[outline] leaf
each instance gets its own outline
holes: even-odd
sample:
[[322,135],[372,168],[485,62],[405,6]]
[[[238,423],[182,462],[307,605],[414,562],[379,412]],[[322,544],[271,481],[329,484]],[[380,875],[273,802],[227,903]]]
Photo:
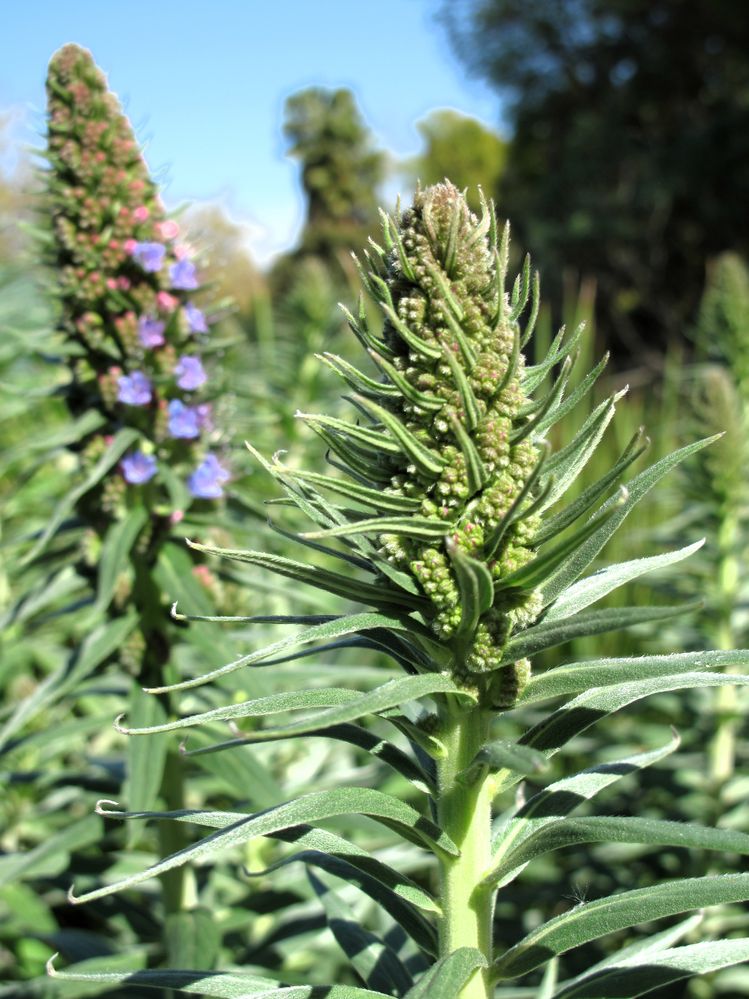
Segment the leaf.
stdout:
[[691,672],[678,675],[670,675],[629,683],[616,684],[608,687],[589,690],[566,704],[523,735],[520,743],[553,752],[562,747],[572,738],[606,716],[627,705],[651,695],[673,690],[726,685],[749,685],[749,677]]
[[611,516],[603,520],[600,527],[557,569],[553,576],[544,583],[543,593],[546,604],[551,603],[582,574],[635,506],[656,484],[666,474],[687,458],[716,440],[716,435],[686,446],[658,461],[627,483],[626,499],[622,502],[616,494],[601,507],[600,513],[610,512]]
[[479,950],[467,947],[461,947],[449,955],[441,959],[427,971],[417,983],[405,994],[404,999],[454,999],[476,971],[487,966],[486,960]]
[[139,438],[139,433],[131,428],[123,428],[118,431],[111,443],[84,481],[68,493],[58,505],[36,543],[20,562],[22,566],[32,561],[43,551],[50,539],[73,509],[80,498],[93,488],[115,464],[131,444]]
[[[135,874],[126,877],[116,883],[99,888],[75,898],[71,891],[70,902],[81,903],[109,895],[141,883],[166,871],[190,862],[196,862],[220,850],[245,843],[259,836],[265,836],[300,824],[316,822],[336,816],[355,814],[367,815],[393,828],[410,841],[454,855],[458,852],[453,842],[435,824],[409,805],[379,791],[360,787],[349,787],[309,793],[293,801],[267,810],[256,815],[243,816],[228,826]],[[122,818],[139,818],[162,817],[155,813],[106,812],[100,809],[101,814]],[[190,810],[183,815],[185,821],[190,821]]]
[[[162,780],[168,744],[168,738],[162,735],[148,740],[130,740],[127,747],[127,779],[124,795],[131,811],[145,811],[154,808]],[[152,726],[164,723],[167,717],[164,708],[158,698],[146,694],[137,683],[133,683],[130,696],[129,709],[129,716],[134,724],[141,726]],[[131,849],[135,842],[134,836],[130,836],[128,844]],[[136,827],[132,826],[130,832],[135,832]]]
[[346,955],[357,974],[369,986],[385,990],[387,994],[403,994],[413,983],[410,975],[394,951],[372,932],[360,926],[353,913],[332,890],[329,885],[308,870],[308,878],[325,911],[327,924],[339,945]]
[[[485,877],[482,883],[489,886],[505,883],[510,879],[505,876],[501,877],[497,874],[504,866],[504,858],[532,835],[550,825],[561,821],[580,804],[595,797],[602,790],[626,776],[654,764],[675,751],[679,744],[679,737],[675,735],[663,747],[595,766],[555,782],[533,796],[515,814],[507,818],[496,831],[494,839],[495,846],[492,869]],[[513,874],[520,870],[515,868]]]
[[213,912],[205,908],[196,908],[179,912],[169,913],[165,916],[164,932],[167,952],[169,961],[196,970],[212,970],[218,957],[220,942],[220,933]]
[[626,892],[580,905],[546,923],[507,951],[495,962],[494,969],[497,977],[503,979],[518,977],[544,964],[552,957],[608,934],[642,923],[707,906],[746,901],[749,897],[749,874],[726,875],[681,879]]
[[461,619],[455,638],[467,640],[472,638],[481,616],[493,606],[494,590],[491,574],[484,564],[472,558],[460,550],[457,544],[449,538],[446,545],[448,555],[454,569],[460,595]]
[[697,542],[675,551],[607,566],[596,573],[569,586],[549,608],[544,617],[544,623],[570,617],[603,597],[615,589],[645,574],[679,562],[693,554],[703,546],[705,538]]
[[637,955],[616,964],[611,964],[598,970],[594,969],[572,980],[562,984],[553,995],[553,999],[599,999],[604,996],[608,999],[632,999],[685,978],[717,971],[749,960],[749,939],[732,939],[734,940],[708,941],[666,950],[644,957]]
[[280,982],[251,975],[193,970],[163,970],[86,974],[73,971],[61,972],[55,970],[53,962],[58,955],[53,955],[47,966],[48,975],[61,982],[98,982],[114,985],[126,984],[135,987],[142,986],[226,999],[319,999],[385,999],[391,999],[387,994],[349,986],[283,986]]
[[701,602],[677,606],[635,607],[618,607],[582,612],[561,620],[548,622],[544,617],[541,623],[516,634],[507,645],[503,657],[503,663],[510,663],[580,637],[587,637],[609,631],[618,630],[666,619],[696,610],[702,606]]
[[311,532],[305,532],[301,537],[310,539],[354,536],[360,534],[373,534],[394,533],[408,537],[428,540],[441,538],[452,529],[452,525],[444,521],[407,514],[402,516],[388,516],[362,519],[338,526]]
[[35,846],[23,852],[6,854],[0,858],[0,887],[27,878],[56,876],[64,872],[69,864],[70,852],[87,847],[101,838],[102,828],[101,820],[95,815],[88,815],[56,833],[45,837]]
[[259,552],[215,548],[188,541],[190,547],[208,554],[258,566],[300,582],[324,589],[334,594],[353,600],[379,607],[400,608],[405,614],[408,610],[425,608],[428,604],[427,599],[401,591],[391,590],[384,586],[365,583],[353,577],[339,574],[282,557]]
[[93,611],[101,612],[107,608],[112,598],[119,575],[127,563],[130,551],[147,520],[149,515],[145,507],[139,505],[128,511],[124,519],[115,523],[108,531],[103,541],[99,563],[97,596]]
[[664,655],[593,660],[562,666],[532,677],[517,702],[525,705],[544,699],[596,688],[616,686],[624,682],[653,679],[664,676],[675,676],[682,673],[712,669],[719,669],[749,665],[749,654],[747,650],[679,653]]
[[[267,665],[274,661],[279,653],[285,653],[302,646],[320,642],[325,642],[348,635],[357,635],[363,632],[384,628],[407,632],[411,629],[399,618],[369,612],[335,618],[313,626],[298,633],[280,640],[252,653],[241,657],[206,674],[168,686],[152,688],[146,688],[152,693],[161,693],[173,690],[186,689],[200,685],[248,665],[259,664]],[[413,630],[417,630],[418,624],[413,621]],[[297,656],[288,656],[291,660]]]
[[508,853],[503,863],[494,873],[500,881],[511,871],[546,853],[569,846],[585,843],[630,843],[713,850],[749,856],[749,835],[731,830],[718,829],[685,823],[654,819],[618,816],[594,816],[577,818],[566,818],[527,836],[517,849]]

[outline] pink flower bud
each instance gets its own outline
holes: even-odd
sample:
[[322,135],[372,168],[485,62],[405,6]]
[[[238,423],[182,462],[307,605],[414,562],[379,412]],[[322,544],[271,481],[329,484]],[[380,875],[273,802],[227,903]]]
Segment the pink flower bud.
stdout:
[[118,281],[114,278],[109,277],[106,281],[106,286],[111,290],[116,290],[118,286]]
[[178,299],[174,296],[165,291],[161,291],[156,295],[158,307],[164,311],[171,312],[175,310],[179,304]]
[[124,241],[123,248],[127,254],[132,254],[138,244],[135,239],[130,238]]
[[148,218],[150,213],[148,207],[142,205],[135,208],[133,215],[134,219],[138,222],[145,222]]
[[167,220],[157,224],[157,231],[162,239],[174,239],[179,233],[179,225],[173,220]]
[[184,511],[178,510],[174,510],[170,516],[170,523],[174,524],[178,524],[183,520],[184,516]]

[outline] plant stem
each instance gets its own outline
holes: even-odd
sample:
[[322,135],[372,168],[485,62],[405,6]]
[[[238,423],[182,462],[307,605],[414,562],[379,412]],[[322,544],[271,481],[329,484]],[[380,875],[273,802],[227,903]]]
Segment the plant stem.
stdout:
[[[733,615],[738,597],[739,565],[736,554],[738,527],[734,517],[726,516],[723,520],[718,537],[718,544],[720,555],[717,584],[717,625],[714,635],[715,648],[729,650],[735,648],[735,637],[733,629]],[[715,734],[710,747],[710,779],[718,794],[716,819],[720,817],[721,793],[724,783],[733,775],[735,764],[735,748],[738,701],[736,687],[725,686],[718,689],[715,701]],[[734,668],[726,672],[735,672]]]
[[[440,900],[443,911],[440,927],[440,958],[462,947],[478,948],[491,966],[492,947],[493,893],[478,887],[491,864],[491,808],[493,785],[487,774],[479,774],[475,781],[465,785],[456,779],[472,762],[487,740],[490,716],[480,708],[463,709],[453,702],[442,736],[447,752],[438,765],[439,796],[438,817],[440,825],[461,851],[458,857],[443,855],[440,862]],[[483,972],[476,972],[455,999],[489,999],[492,993],[488,968]]]

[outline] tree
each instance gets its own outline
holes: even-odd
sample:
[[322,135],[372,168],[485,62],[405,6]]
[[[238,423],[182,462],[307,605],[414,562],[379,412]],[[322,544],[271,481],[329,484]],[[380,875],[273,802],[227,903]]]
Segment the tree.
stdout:
[[724,250],[747,251],[747,228],[736,224],[749,207],[749,24],[740,5],[724,0],[549,0],[520,4],[510,0],[467,0],[443,6],[441,14],[460,56],[474,73],[490,81],[507,103],[507,117],[514,130],[509,165],[502,184],[503,202],[510,205],[523,242],[535,251],[545,270],[553,273],[561,261],[597,278],[606,333],[629,342],[630,349],[680,335],[698,305],[706,259]]
[[302,185],[306,201],[306,217],[299,248],[291,257],[281,261],[275,270],[276,283],[285,287],[288,283],[285,277],[289,261],[311,254],[343,267],[343,276],[349,275],[345,262],[349,251],[361,244],[377,225],[377,193],[385,173],[385,156],[375,149],[371,135],[362,119],[351,90],[343,89],[328,90],[314,86],[293,95],[286,101],[284,131],[289,143],[289,154],[300,162]]
[[416,124],[424,143],[423,151],[404,165],[409,181],[419,181],[424,185],[432,185],[448,178],[460,189],[467,189],[468,203],[474,211],[479,209],[478,186],[489,196],[497,190],[506,163],[508,142],[477,120],[450,109],[438,109]]

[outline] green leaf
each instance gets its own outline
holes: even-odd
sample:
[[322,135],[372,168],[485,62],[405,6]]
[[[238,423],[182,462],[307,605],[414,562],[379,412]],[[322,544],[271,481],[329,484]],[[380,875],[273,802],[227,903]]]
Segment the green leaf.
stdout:
[[405,613],[412,609],[423,609],[429,605],[426,599],[400,590],[396,591],[381,585],[377,586],[360,581],[350,575],[343,575],[278,556],[259,552],[216,548],[187,541],[193,549],[221,557],[257,566],[302,583],[321,588],[338,596],[379,607],[399,608]]
[[58,505],[36,543],[21,561],[21,565],[26,565],[38,556],[44,549],[50,539],[73,509],[80,498],[96,486],[108,471],[114,466],[130,445],[139,439],[139,433],[130,427],[119,430],[105,452],[97,462],[84,481],[68,493]]
[[356,972],[367,985],[385,990],[387,994],[403,994],[414,982],[395,952],[373,933],[360,925],[350,908],[336,895],[328,884],[308,870],[308,878],[325,911],[328,926]]
[[152,694],[195,687],[246,666],[263,662],[269,663],[279,655],[304,646],[319,642],[325,642],[348,635],[355,635],[375,629],[384,628],[406,632],[410,630],[408,624],[400,618],[370,612],[339,617],[308,628],[294,635],[284,638],[200,676],[173,685],[148,689]]
[[129,735],[143,735],[160,732],[168,732],[197,725],[246,717],[255,717],[292,710],[309,709],[323,706],[328,708],[300,721],[276,728],[253,731],[250,737],[256,742],[280,737],[305,734],[334,725],[353,721],[370,714],[378,714],[421,697],[437,693],[463,693],[449,676],[436,674],[395,679],[372,691],[363,694],[349,689],[330,688],[285,692],[250,701],[218,708],[200,714],[154,726],[138,728],[118,726],[119,730]]
[[404,999],[454,999],[476,971],[486,967],[486,960],[478,949],[462,947],[440,960],[428,970],[416,984],[405,994]]
[[456,634],[457,639],[471,639],[481,616],[491,608],[494,600],[494,589],[491,574],[484,564],[472,558],[461,550],[452,540],[448,539],[446,543],[447,552],[453,566],[460,594],[461,618]]
[[204,907],[166,914],[164,929],[168,957],[170,962],[196,970],[212,971],[218,956],[220,944],[220,932],[213,912]]
[[73,971],[59,972],[54,967],[55,954],[47,965],[48,975],[61,982],[97,982],[114,986],[124,984],[136,987],[149,987],[223,999],[316,999],[323,996],[327,999],[392,999],[384,993],[348,986],[284,986],[278,981],[250,975],[193,970],[165,970],[86,974]]
[[520,742],[552,753],[563,746],[572,738],[606,716],[629,704],[654,694],[673,690],[726,685],[749,685],[749,677],[691,672],[678,675],[661,676],[648,680],[617,684],[603,688],[595,688],[580,695],[555,712],[524,734]]
[[502,864],[494,873],[500,881],[511,871],[546,853],[572,845],[604,842],[667,846],[721,851],[743,855],[749,854],[749,835],[731,830],[717,829],[692,824],[645,818],[614,816],[592,816],[594,817],[567,818],[542,828],[526,837],[517,849],[508,853]]
[[393,413],[381,406],[363,397],[353,396],[354,400],[365,410],[382,423],[390,432],[399,445],[399,449],[412,461],[423,474],[435,478],[441,474],[445,461],[440,454],[422,444],[414,435]]
[[592,970],[571,981],[562,984],[553,995],[553,999],[599,999],[604,996],[608,999],[632,999],[691,976],[704,974],[749,961],[749,938],[718,941],[709,941],[661,951],[644,957],[638,955],[599,970]]
[[532,677],[519,699],[519,703],[531,703],[547,698],[594,688],[608,687],[631,681],[652,679],[664,676],[675,676],[681,673],[749,665],[749,653],[745,650],[727,651],[678,653],[665,655],[593,660],[565,665]]
[[[99,888],[76,897],[71,893],[71,902],[80,903],[109,895],[143,882],[186,863],[200,861],[218,851],[243,844],[255,838],[305,823],[312,823],[336,816],[355,814],[367,815],[393,828],[410,841],[425,845],[429,848],[457,855],[457,849],[448,836],[414,808],[384,793],[369,788],[349,787],[309,793],[293,801],[254,815],[243,816],[230,825],[135,874],[126,877],[116,883]],[[101,814],[125,819],[159,817],[157,813],[110,812],[100,808]],[[183,815],[184,821],[190,821],[190,810]]]
[[[494,839],[495,845],[492,870],[487,874],[483,882],[487,887],[507,882],[508,878],[500,878],[497,873],[504,865],[504,859],[512,851],[517,849],[527,838],[548,826],[561,821],[580,804],[595,797],[598,793],[625,776],[652,765],[675,751],[679,744],[679,737],[675,735],[663,747],[595,766],[555,782],[529,799],[517,812],[506,819],[496,831]],[[505,787],[513,782],[507,781]]]
[[608,934],[642,923],[707,906],[746,901],[749,897],[749,874],[728,875],[681,879],[626,892],[580,905],[544,924],[502,955],[495,963],[494,968],[497,978],[505,979],[518,977],[544,964],[552,957]]
[[503,657],[503,663],[514,662],[523,657],[531,657],[544,650],[575,639],[667,619],[682,614],[691,612],[702,606],[701,602],[678,606],[632,607],[618,607],[582,612],[561,620],[548,622],[545,617],[541,623],[516,634],[507,645]]
[[[165,735],[160,735],[148,740],[130,740],[127,747],[127,780],[124,792],[124,797],[132,811],[144,811],[152,809],[155,805],[162,779],[169,739]],[[148,727],[163,724],[166,720],[166,712],[158,698],[145,693],[137,683],[133,683],[130,696],[128,715],[133,725]],[[135,838],[131,834],[128,845],[131,849],[135,843]],[[135,832],[137,827],[131,826],[131,832]]]
[[94,610],[99,613],[108,607],[113,595],[119,574],[128,563],[128,556],[141,530],[147,521],[149,514],[145,507],[139,505],[130,510],[122,520],[115,523],[108,531],[103,541],[99,563],[97,595]]
[[543,593],[546,604],[551,603],[583,573],[638,502],[651,490],[662,477],[687,458],[716,440],[715,436],[691,444],[663,458],[635,477],[627,483],[626,498],[623,503],[617,494],[601,506],[601,513],[610,512],[610,516],[604,519],[600,526],[556,571],[552,577],[544,582]]
[[549,608],[544,617],[544,623],[555,621],[570,617],[599,600],[613,590],[645,574],[679,562],[690,556],[704,545],[704,539],[675,551],[615,564],[607,566],[596,573],[569,586]]
[[44,838],[36,846],[19,853],[10,853],[0,857],[0,887],[26,878],[45,877],[55,877],[63,873],[68,867],[71,852],[87,847],[101,838],[102,828],[101,820],[95,815],[89,815],[84,818],[74,822],[58,832]]
[[311,532],[305,532],[301,537],[309,539],[331,537],[345,537],[363,534],[373,534],[394,533],[407,537],[427,540],[440,539],[451,530],[451,525],[445,521],[411,515],[388,516],[358,520],[339,526]]

